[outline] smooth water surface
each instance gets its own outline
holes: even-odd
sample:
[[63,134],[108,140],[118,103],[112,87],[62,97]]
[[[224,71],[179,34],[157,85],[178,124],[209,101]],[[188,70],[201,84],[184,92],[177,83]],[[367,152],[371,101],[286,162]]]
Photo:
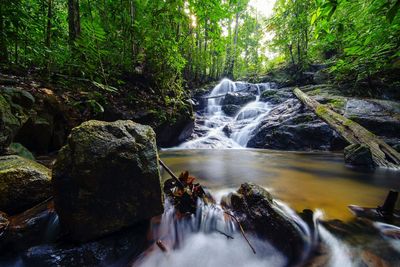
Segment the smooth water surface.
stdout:
[[[347,206],[353,204],[365,207],[375,207],[382,204],[389,188],[400,189],[399,172],[382,169],[369,172],[351,169],[344,165],[342,154],[325,152],[318,153],[302,152],[286,152],[266,150],[236,149],[204,149],[202,150],[166,150],[160,152],[160,156],[173,171],[178,174],[182,171],[187,170],[198,179],[200,183],[218,194],[235,190],[244,182],[254,182],[267,188],[275,198],[282,200],[298,211],[308,208],[313,210],[320,209],[324,211],[327,218],[342,219],[346,220],[352,218],[352,214],[348,211]],[[163,178],[169,178],[167,173],[163,171]],[[398,209],[400,204],[396,203]]]

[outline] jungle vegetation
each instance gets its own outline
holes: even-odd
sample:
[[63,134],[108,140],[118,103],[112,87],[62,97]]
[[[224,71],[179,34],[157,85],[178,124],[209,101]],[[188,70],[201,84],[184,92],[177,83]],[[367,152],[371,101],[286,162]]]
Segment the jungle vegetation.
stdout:
[[234,79],[259,76],[278,66],[292,66],[299,72],[306,71],[312,63],[328,64],[330,73],[337,78],[356,83],[360,81],[372,83],[375,77],[383,73],[398,73],[400,66],[400,18],[399,14],[400,0],[277,0],[272,15],[268,18],[263,16],[245,0],[105,0],[101,1],[81,0],[1,0],[0,11],[0,63],[3,69],[17,66],[50,77],[56,73],[73,77],[80,77],[103,84],[117,86],[124,83],[124,75],[144,75],[156,84],[158,92],[162,97],[182,98],[184,83],[199,84],[226,77]]

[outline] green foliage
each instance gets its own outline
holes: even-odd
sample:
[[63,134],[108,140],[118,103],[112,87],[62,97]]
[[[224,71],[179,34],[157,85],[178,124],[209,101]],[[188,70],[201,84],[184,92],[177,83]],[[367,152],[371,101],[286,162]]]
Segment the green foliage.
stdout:
[[[0,63],[15,64],[27,68],[33,68],[49,75],[54,72],[90,80],[96,87],[109,93],[115,92],[124,74],[144,75],[153,86],[154,93],[158,94],[166,105],[178,105],[187,95],[182,88],[184,83],[199,83],[219,79],[228,71],[236,77],[255,76],[264,71],[268,61],[263,44],[262,36],[265,32],[265,23],[248,4],[249,0],[210,1],[190,0],[128,0],[124,1],[114,0],[103,1],[73,0],[66,1],[58,0],[19,0],[13,1],[7,0],[2,2],[0,10]],[[69,19],[75,16],[80,18],[79,30],[76,34],[69,27]],[[79,3],[78,14],[69,8],[70,3]],[[97,103],[87,103],[96,109]]]
[[[395,63],[399,61],[400,31],[400,18],[399,14],[400,0],[317,0],[313,1],[309,0],[298,1],[292,0],[278,0],[274,9],[275,13],[270,22],[270,26],[276,33],[273,44],[274,48],[285,55],[287,61],[296,64],[302,64],[313,61],[320,61],[328,63],[331,67],[330,71],[340,80],[345,79],[356,83],[364,81],[370,82],[371,77],[383,72],[397,72],[399,67]],[[300,44],[300,49],[292,51],[292,56],[289,47],[293,43]],[[296,61],[296,55],[301,54],[301,58]]]

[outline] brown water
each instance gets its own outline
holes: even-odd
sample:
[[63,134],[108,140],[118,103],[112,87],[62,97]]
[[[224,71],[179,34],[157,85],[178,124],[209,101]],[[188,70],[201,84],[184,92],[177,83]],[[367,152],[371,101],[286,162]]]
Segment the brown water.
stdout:
[[[324,211],[327,218],[347,220],[352,218],[352,214],[348,211],[347,206],[353,204],[365,207],[375,207],[383,202],[389,188],[400,190],[400,172],[383,169],[368,172],[349,168],[344,165],[342,154],[325,152],[321,153],[287,152],[264,150],[240,149],[212,150],[202,149],[204,150],[166,150],[160,152],[160,156],[171,169],[178,174],[182,171],[187,170],[199,180],[202,184],[215,191],[223,189],[237,189],[242,182],[253,182],[268,188],[275,198],[282,200],[298,211],[308,208],[313,210],[320,209]],[[167,173],[163,171],[163,178],[169,178]],[[396,208],[400,207],[399,201]]]

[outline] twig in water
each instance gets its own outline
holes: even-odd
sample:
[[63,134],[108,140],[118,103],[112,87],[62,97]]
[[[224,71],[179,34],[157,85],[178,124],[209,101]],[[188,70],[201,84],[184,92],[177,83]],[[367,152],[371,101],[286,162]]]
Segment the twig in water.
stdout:
[[235,239],[233,237],[217,229],[216,230],[217,232],[227,237],[227,239]]
[[176,182],[179,186],[180,188],[184,188],[184,185],[183,184],[179,179],[168,167],[160,158],[159,160],[158,160],[160,164],[169,174]]
[[168,251],[167,247],[165,245],[161,240],[157,240],[156,245],[157,243],[157,245],[160,249],[162,252],[167,253]]
[[[254,248],[251,244],[244,231],[241,224],[237,218],[232,214],[226,211],[223,212],[233,218],[234,220],[238,225],[242,235],[245,239],[252,250],[255,255],[256,253],[256,252]],[[182,182],[179,179],[166,165],[160,158],[159,161],[160,164],[170,175],[177,183],[181,188],[184,188],[184,186]],[[158,246],[158,243],[157,244]]]
[[225,215],[226,214],[235,220],[235,221],[238,225],[242,235],[245,239],[255,255],[256,253],[256,252],[254,248],[251,244],[249,240],[246,236],[243,228],[241,224],[237,218],[232,214],[228,213],[230,212],[224,211]]

